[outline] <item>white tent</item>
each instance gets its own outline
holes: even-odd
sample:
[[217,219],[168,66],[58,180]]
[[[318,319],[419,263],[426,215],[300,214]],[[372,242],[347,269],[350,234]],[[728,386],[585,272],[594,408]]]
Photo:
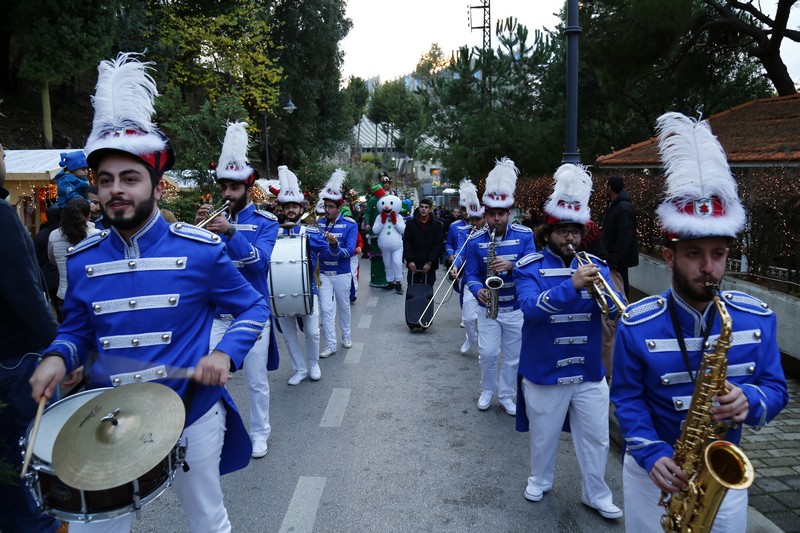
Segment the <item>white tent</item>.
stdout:
[[51,194],[53,179],[60,170],[61,153],[75,151],[74,149],[53,149],[49,150],[7,150],[5,162],[6,166],[6,178],[4,186],[10,193],[7,200],[16,207],[18,215],[30,232],[35,235],[41,222],[41,215],[44,209],[44,198]]

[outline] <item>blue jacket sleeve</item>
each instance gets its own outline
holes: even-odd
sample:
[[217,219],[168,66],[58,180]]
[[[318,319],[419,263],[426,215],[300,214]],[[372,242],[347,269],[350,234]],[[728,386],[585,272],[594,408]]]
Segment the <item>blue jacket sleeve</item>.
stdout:
[[480,254],[477,239],[472,239],[467,242],[465,255],[467,263],[465,267],[465,282],[467,287],[477,299],[477,294],[484,285],[485,279],[485,268],[482,269],[483,263],[483,259]]
[[448,229],[445,246],[445,250],[448,257],[455,254],[458,249],[460,231],[459,233],[460,226],[453,222]]
[[753,383],[744,383],[740,385],[749,402],[749,411],[744,423],[760,429],[774,418],[788,403],[788,394],[785,377],[781,363],[781,357],[776,338],[776,331],[777,325],[776,316],[773,314],[768,317],[768,325],[762,332],[762,349],[759,353],[759,360],[756,366],[756,375]]
[[267,223],[260,225],[254,242],[251,244],[242,232],[236,232],[228,241],[226,246],[230,260],[242,262],[244,269],[253,272],[261,271],[266,273],[269,265],[269,259],[276,242],[279,229],[279,225],[276,221],[268,220]]

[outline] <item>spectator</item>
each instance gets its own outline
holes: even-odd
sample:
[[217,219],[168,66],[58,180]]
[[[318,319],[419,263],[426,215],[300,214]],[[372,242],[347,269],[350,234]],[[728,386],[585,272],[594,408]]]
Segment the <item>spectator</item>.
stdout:
[[408,269],[407,283],[411,284],[416,274],[421,274],[424,281],[429,285],[434,286],[440,258],[443,252],[444,236],[444,230],[441,222],[432,217],[432,200],[425,198],[420,203],[417,215],[406,223],[406,230],[403,237],[403,253]]
[[50,262],[48,254],[48,247],[49,237],[52,231],[60,227],[60,214],[61,210],[56,206],[52,206],[47,209],[46,216],[47,221],[40,226],[39,230],[34,239],[34,243],[37,260],[43,276],[48,293],[50,299],[56,312],[57,319],[60,323],[63,319],[61,311],[57,303],[57,295],[59,280],[59,274],[57,266]]
[[96,229],[102,230],[107,228],[103,216],[102,210],[100,206],[98,192],[98,188],[95,186],[89,186],[87,190],[87,200],[89,201],[91,212],[90,217],[90,221],[94,223]]
[[608,264],[611,269],[618,271],[624,283],[624,293],[628,299],[630,293],[628,274],[628,268],[638,265],[638,258],[637,223],[635,213],[628,193],[624,189],[624,183],[622,178],[618,176],[609,177],[606,187],[606,192],[609,203],[607,208],[603,225],[603,243],[608,254]]
[[88,164],[83,151],[76,151],[61,153],[61,160],[59,164],[63,169],[54,177],[57,187],[57,204],[59,208],[63,209],[71,198],[86,198],[89,183],[87,178],[88,172]]

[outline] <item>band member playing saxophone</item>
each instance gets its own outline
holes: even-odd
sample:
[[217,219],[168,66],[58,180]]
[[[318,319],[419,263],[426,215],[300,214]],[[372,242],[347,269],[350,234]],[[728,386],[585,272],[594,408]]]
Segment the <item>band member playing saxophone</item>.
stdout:
[[[700,475],[709,470],[707,462],[700,460],[711,442],[721,443],[720,438],[738,445],[744,423],[761,428],[783,409],[789,400],[776,337],[776,317],[768,305],[745,293],[722,290],[716,301],[708,285],[719,285],[725,273],[730,242],[745,225],[745,214],[722,147],[707,123],[669,112],[658,119],[659,146],[666,174],[666,195],[656,211],[666,239],[662,255],[672,273],[671,289],[629,305],[617,328],[611,397],[627,449],[622,470],[627,532],[650,532],[675,530],[712,531],[743,532],[747,529],[747,489],[730,489],[724,495],[716,513],[704,510],[712,504],[701,499],[713,492],[697,484]],[[686,421],[700,419],[705,422],[694,428],[690,422],[683,430],[702,434],[708,425],[726,425],[726,431],[711,439],[699,439],[682,461],[676,450],[685,449],[682,428]],[[723,380],[703,405],[698,405],[695,383],[704,384],[709,374],[721,375]],[[729,342],[724,367],[699,375],[698,368],[709,357],[722,349]],[[670,512],[674,498],[688,502],[687,508],[703,509],[703,513]]]
[[[532,231],[527,227],[509,223],[509,210],[513,204],[518,170],[510,159],[503,157],[487,177],[486,188],[483,197],[488,227],[473,233],[466,244],[466,286],[482,306],[487,307],[493,299],[497,304],[494,310],[488,309],[494,318],[487,317],[487,312],[478,312],[479,363],[481,374],[481,393],[477,403],[478,409],[484,411],[489,408],[496,392],[500,406],[510,416],[516,415],[515,394],[523,318],[519,306],[511,273],[517,260],[536,251]],[[502,284],[500,288],[488,289],[486,285],[487,278],[497,278]],[[498,377],[498,359],[502,349],[503,355],[502,367]],[[491,290],[498,290],[496,299],[491,297]],[[495,258],[488,262],[490,256]]]
[[[257,210],[247,194],[258,177],[257,171],[250,166],[247,156],[248,142],[247,123],[237,122],[228,125],[216,171],[216,177],[224,199],[229,205],[228,212],[212,218],[205,226],[207,230],[218,234],[226,245],[227,254],[242,274],[268,302],[267,276],[270,256],[276,241],[279,228],[277,218],[271,213]],[[277,349],[270,349],[271,326],[268,320],[256,343],[245,358],[244,367],[248,386],[250,411],[249,426],[250,435],[253,446],[252,457],[259,458],[266,456],[271,428],[269,417],[269,391],[268,370],[275,370],[278,366]],[[214,348],[233,322],[234,318],[229,309],[217,308],[210,343]],[[196,221],[208,220],[212,205],[203,205],[196,215]]]
[[523,257],[516,265],[514,276],[524,320],[522,333],[524,348],[521,353],[519,370],[521,409],[517,415],[517,430],[530,433],[531,472],[524,494],[529,501],[537,502],[554,487],[555,462],[562,429],[568,421],[582,476],[582,502],[607,519],[619,519],[623,513],[613,502],[612,493],[604,479],[609,446],[608,407],[609,391],[601,355],[603,313],[616,317],[619,312],[612,297],[600,300],[600,276],[609,276],[609,268],[593,255],[584,256],[589,260],[584,265],[575,255],[584,234],[584,226],[589,220],[589,201],[592,183],[590,174],[580,165],[564,164],[556,171],[554,192],[545,204],[545,223],[542,230],[542,237],[547,246],[540,252]]

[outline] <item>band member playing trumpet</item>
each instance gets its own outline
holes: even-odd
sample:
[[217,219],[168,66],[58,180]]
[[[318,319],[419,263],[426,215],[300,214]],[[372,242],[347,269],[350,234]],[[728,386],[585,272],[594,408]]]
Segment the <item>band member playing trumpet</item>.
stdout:
[[[229,205],[228,212],[223,212],[206,223],[205,228],[219,236],[226,245],[227,254],[245,278],[269,302],[267,279],[269,262],[279,229],[277,218],[271,213],[257,210],[247,194],[258,177],[257,171],[251,167],[247,159],[248,135],[245,121],[228,124],[216,172],[216,178],[221,190],[222,197]],[[268,320],[257,341],[244,360],[244,367],[249,393],[249,430],[253,448],[252,457],[259,458],[266,456],[271,428],[269,416],[269,390],[268,371],[277,369],[277,349],[270,350],[271,327]],[[221,307],[216,310],[210,341],[213,348],[235,321],[230,309]],[[206,220],[213,208],[207,204],[202,206],[196,215],[196,222]]]
[[[722,388],[706,382],[706,375],[719,375],[720,369],[711,367],[708,373],[697,372],[703,360],[721,348],[723,320],[708,284],[719,285],[725,274],[730,243],[743,228],[747,219],[723,149],[705,120],[701,122],[677,113],[666,113],[657,120],[658,142],[666,177],[665,200],[656,210],[666,243],[662,255],[672,272],[670,290],[643,299],[628,307],[617,328],[611,397],[627,448],[623,466],[626,532],[662,532],[662,520],[669,512],[658,503],[664,498],[681,496],[688,507],[701,510],[711,507],[711,501],[696,500],[718,492],[709,487],[689,486],[689,472],[708,472],[708,466],[688,457],[682,463],[674,457],[682,430],[703,435],[706,429],[688,422],[696,412],[710,412],[711,424],[727,426],[727,433],[716,439],[738,444],[744,423],[761,429],[787,405],[788,393],[776,337],[776,315],[767,304],[746,293],[725,289],[717,296],[733,325],[726,328],[729,338],[722,376],[725,380]],[[698,522],[688,513],[669,514],[694,531],[746,532],[748,512],[748,491],[726,474],[726,481],[734,488],[724,493],[716,517],[709,513]],[[702,459],[708,440],[702,437],[699,450],[684,442],[684,455]],[[695,383],[713,391],[705,405],[695,405]],[[732,473],[737,471],[736,463],[723,464]]]
[[321,328],[325,343],[325,348],[319,356],[325,358],[335,353],[337,348],[336,326],[335,321],[338,312],[343,347],[348,349],[352,346],[351,335],[351,308],[349,299],[351,279],[350,258],[355,252],[357,237],[357,225],[354,220],[340,214],[340,208],[343,202],[343,187],[346,176],[344,171],[336,169],[319,195],[324,202],[325,216],[318,221],[318,225],[332,245],[337,244],[337,254],[325,253],[320,254],[320,280],[319,294],[321,314]]
[[[324,254],[330,257],[343,256],[344,252],[339,248],[337,236],[332,233],[324,233],[316,226],[300,225],[304,212],[304,195],[300,190],[297,177],[285,166],[278,166],[280,189],[277,195],[277,202],[282,206],[286,221],[281,229],[282,235],[292,235],[305,234],[308,238],[308,244],[311,251],[311,261],[310,268],[314,300],[312,313],[301,317],[278,317],[277,321],[284,338],[294,372],[288,381],[288,385],[297,385],[309,377],[313,382],[321,379],[321,370],[319,366],[320,317],[318,292],[314,274],[319,254]],[[301,347],[298,337],[298,321],[302,322],[302,328],[305,338],[305,350]]]
[[[156,380],[177,391],[187,405],[183,437],[190,442],[185,458],[190,470],[177,469],[173,485],[193,532],[221,532],[230,530],[219,475],[243,468],[250,460],[251,442],[233,401],[224,386],[231,371],[239,367],[270,316],[265,300],[238,271],[227,256],[219,236],[187,224],[166,224],[155,201],[163,191],[162,174],[173,166],[174,154],[168,140],[150,121],[157,89],[144,64],[130,54],[120,54],[117,59],[100,63],[96,94],[94,126],[85,148],[89,165],[96,172],[100,205],[110,229],[84,240],[71,251],[67,264],[69,284],[65,301],[65,320],[32,377],[33,399],[51,398],[64,375],[82,364],[91,350],[98,354],[89,371],[89,388],[124,385],[140,380]],[[133,513],[109,520],[70,524],[70,532],[130,531]],[[225,308],[236,317],[231,327],[209,354],[209,339],[216,308]],[[121,101],[109,100],[108,95],[126,95]],[[119,457],[120,465],[127,465],[126,457]]]
[[[517,262],[514,277],[524,319],[522,334],[524,347],[520,359],[519,373],[521,408],[517,414],[517,430],[530,432],[531,473],[523,496],[530,501],[538,501],[553,488],[557,450],[562,429],[568,420],[582,476],[582,502],[607,519],[619,519],[624,514],[613,502],[612,494],[604,479],[609,443],[608,421],[609,391],[601,358],[602,324],[603,316],[598,305],[587,290],[598,282],[599,276],[609,276],[608,267],[594,256],[588,256],[594,262],[581,264],[573,253],[580,245],[585,223],[589,220],[589,201],[592,183],[590,174],[581,165],[565,164],[556,171],[554,192],[545,204],[544,251],[523,257]],[[611,303],[609,313],[614,317],[619,311]]]
[[[483,201],[486,211],[487,227],[472,234],[466,244],[466,285],[481,306],[486,307],[486,311],[478,310],[478,321],[479,363],[481,375],[481,393],[477,403],[478,409],[484,411],[489,409],[496,391],[499,404],[506,413],[512,416],[516,415],[515,392],[521,342],[522,317],[511,273],[517,260],[536,251],[532,232],[529,228],[515,224],[509,224],[509,210],[513,204],[518,170],[511,159],[503,157],[487,177]],[[490,289],[485,286],[488,278],[498,278],[503,283],[500,288]],[[503,359],[498,382],[498,359],[502,349]]]

